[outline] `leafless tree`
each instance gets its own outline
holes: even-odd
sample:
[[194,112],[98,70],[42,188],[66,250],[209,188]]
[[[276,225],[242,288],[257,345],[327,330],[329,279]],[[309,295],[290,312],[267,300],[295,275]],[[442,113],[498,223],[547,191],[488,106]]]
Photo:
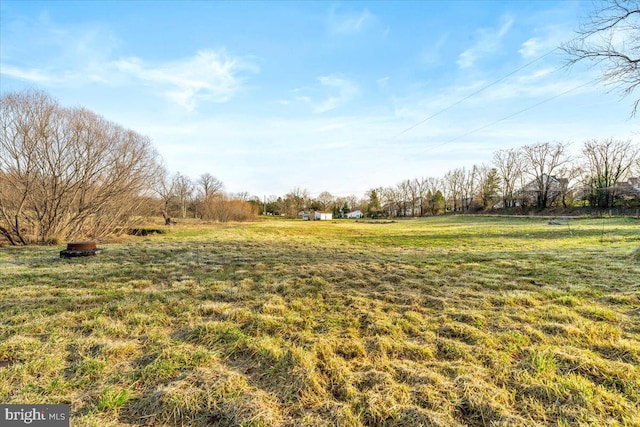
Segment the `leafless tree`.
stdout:
[[561,176],[557,176],[569,160],[565,153],[565,145],[561,143],[552,143],[547,142],[536,144],[523,146],[521,150],[525,174],[531,177],[532,181],[524,191],[535,194],[536,205],[538,209],[543,209],[547,208],[552,200],[560,195],[560,190],[558,186],[564,178]]
[[462,195],[465,176],[465,172],[464,168],[457,168],[444,174],[444,182],[447,192],[447,202],[449,205],[452,212],[455,212],[462,209]]
[[205,199],[210,197],[222,190],[223,186],[222,182],[214,176],[209,173],[203,173],[199,178],[197,182],[199,189],[200,195]]
[[461,204],[462,210],[468,212],[472,207],[475,197],[480,193],[481,175],[480,169],[477,165],[473,165],[470,169],[462,168]]
[[[578,31],[578,37],[572,41],[563,45],[562,49],[569,55],[569,65],[580,62],[589,61],[603,65],[602,78],[605,83],[621,88],[623,95],[629,95],[640,86],[640,0],[604,0],[596,4],[597,9],[592,12],[587,22],[582,25]],[[632,116],[636,113],[640,105],[640,98],[633,103]]]
[[326,211],[331,210],[335,203],[335,198],[331,193],[327,191],[324,191],[320,193],[316,199],[318,203],[321,210]]
[[186,218],[187,207],[193,196],[194,191],[195,187],[193,183],[189,177],[176,172],[172,179],[172,183],[173,191],[178,202],[180,207],[181,216],[183,219]]
[[608,208],[613,204],[618,183],[627,178],[640,154],[640,146],[629,141],[614,140],[610,138],[601,140],[589,140],[584,143],[582,150],[585,166],[586,180],[590,189],[589,199],[592,206],[597,206],[601,208]]
[[309,195],[308,190],[299,187],[295,187],[285,196],[285,203],[287,211],[287,215],[292,218],[296,218],[299,212],[307,208],[309,200]]
[[[235,199],[241,201],[249,201],[251,196],[249,193],[250,192],[242,191],[244,192],[239,192],[235,194]],[[259,203],[259,198],[258,201]]]
[[400,201],[401,197],[396,187],[387,186],[381,189],[379,193],[381,205],[386,211],[388,217],[399,216],[401,208],[401,203]]
[[161,213],[167,225],[171,223],[171,202],[176,198],[175,185],[175,180],[169,175],[169,171],[163,166],[160,166],[155,179],[152,185],[152,189],[160,199],[162,203]]
[[148,138],[114,124],[83,108],[65,109],[43,91],[27,91],[5,95],[0,98],[0,119],[2,131],[0,141],[0,232],[14,244],[27,244],[31,239],[41,243],[76,237],[98,237],[124,227],[140,204],[157,170],[158,158]]
[[200,214],[203,219],[212,219],[213,214],[212,207],[212,203],[215,197],[220,194],[224,183],[209,173],[204,173],[199,178],[196,184],[198,189],[198,203],[195,205],[200,207]]
[[493,165],[495,165],[500,179],[503,204],[504,207],[514,207],[516,204],[516,192],[519,178],[522,174],[521,157],[517,149],[510,149],[506,150],[500,150],[494,153],[493,161]]

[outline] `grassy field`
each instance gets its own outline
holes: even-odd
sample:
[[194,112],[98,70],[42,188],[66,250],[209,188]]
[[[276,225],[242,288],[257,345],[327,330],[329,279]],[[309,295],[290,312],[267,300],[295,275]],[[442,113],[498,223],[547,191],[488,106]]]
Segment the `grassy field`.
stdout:
[[58,259],[59,247],[0,248],[0,403],[70,403],[73,426],[167,425],[172,426],[506,426],[640,426],[640,255],[634,252],[640,244],[640,219],[580,219],[555,227],[543,219],[512,218],[442,217],[392,223],[318,222],[275,220],[246,224],[176,225],[168,233],[99,244],[105,251],[94,258]]

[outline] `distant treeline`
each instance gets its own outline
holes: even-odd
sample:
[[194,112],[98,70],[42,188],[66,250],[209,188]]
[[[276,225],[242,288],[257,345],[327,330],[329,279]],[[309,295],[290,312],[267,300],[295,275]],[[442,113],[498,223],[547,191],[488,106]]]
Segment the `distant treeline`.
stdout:
[[580,155],[571,157],[567,152],[567,145],[560,142],[547,142],[519,147],[495,152],[489,164],[475,165],[469,168],[461,167],[449,171],[441,177],[432,177],[407,179],[394,186],[379,187],[369,190],[363,199],[355,196],[335,197],[328,192],[323,192],[316,198],[311,198],[306,190],[297,187],[283,197],[273,198],[266,203],[266,211],[273,215],[283,214],[294,217],[301,211],[310,210],[332,211],[338,217],[356,209],[370,217],[415,217],[441,214],[447,212],[484,212],[500,209],[506,212],[521,213],[560,207],[566,209],[577,207],[589,207],[599,209],[638,207],[640,203],[640,143],[628,140],[603,139],[584,141]]

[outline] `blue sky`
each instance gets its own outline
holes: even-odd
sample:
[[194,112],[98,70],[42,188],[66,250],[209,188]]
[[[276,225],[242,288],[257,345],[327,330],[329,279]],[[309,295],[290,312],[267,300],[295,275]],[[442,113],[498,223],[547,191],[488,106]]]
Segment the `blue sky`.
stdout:
[[[368,188],[393,185],[405,179],[442,175],[452,168],[490,162],[495,150],[546,141],[566,141],[576,151],[586,138],[638,139],[639,120],[629,118],[633,100],[597,82],[598,68],[563,68],[565,59],[555,47],[575,36],[574,31],[592,8],[592,1],[311,2],[23,1],[0,1],[0,90],[4,93],[33,87],[46,90],[65,106],[82,106],[150,137],[169,170],[195,178],[209,172],[224,182],[226,191],[265,195],[283,195],[294,187],[307,188],[313,196],[325,190],[335,195],[363,195]],[[519,72],[443,112],[447,107],[526,64]]]

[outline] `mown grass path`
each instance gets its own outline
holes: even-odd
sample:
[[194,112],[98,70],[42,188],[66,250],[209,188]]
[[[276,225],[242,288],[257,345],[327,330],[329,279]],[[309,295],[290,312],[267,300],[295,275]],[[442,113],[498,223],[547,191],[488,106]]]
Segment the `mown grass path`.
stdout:
[[443,217],[387,223],[268,221],[245,224],[179,224],[165,234],[100,244],[106,251],[93,258],[58,259],[59,247],[0,248],[0,403],[70,403],[73,426],[193,425],[236,426],[422,426],[640,425],[640,258],[632,253],[640,244],[640,221],[632,219],[577,219],[556,227],[541,219],[518,218]]

